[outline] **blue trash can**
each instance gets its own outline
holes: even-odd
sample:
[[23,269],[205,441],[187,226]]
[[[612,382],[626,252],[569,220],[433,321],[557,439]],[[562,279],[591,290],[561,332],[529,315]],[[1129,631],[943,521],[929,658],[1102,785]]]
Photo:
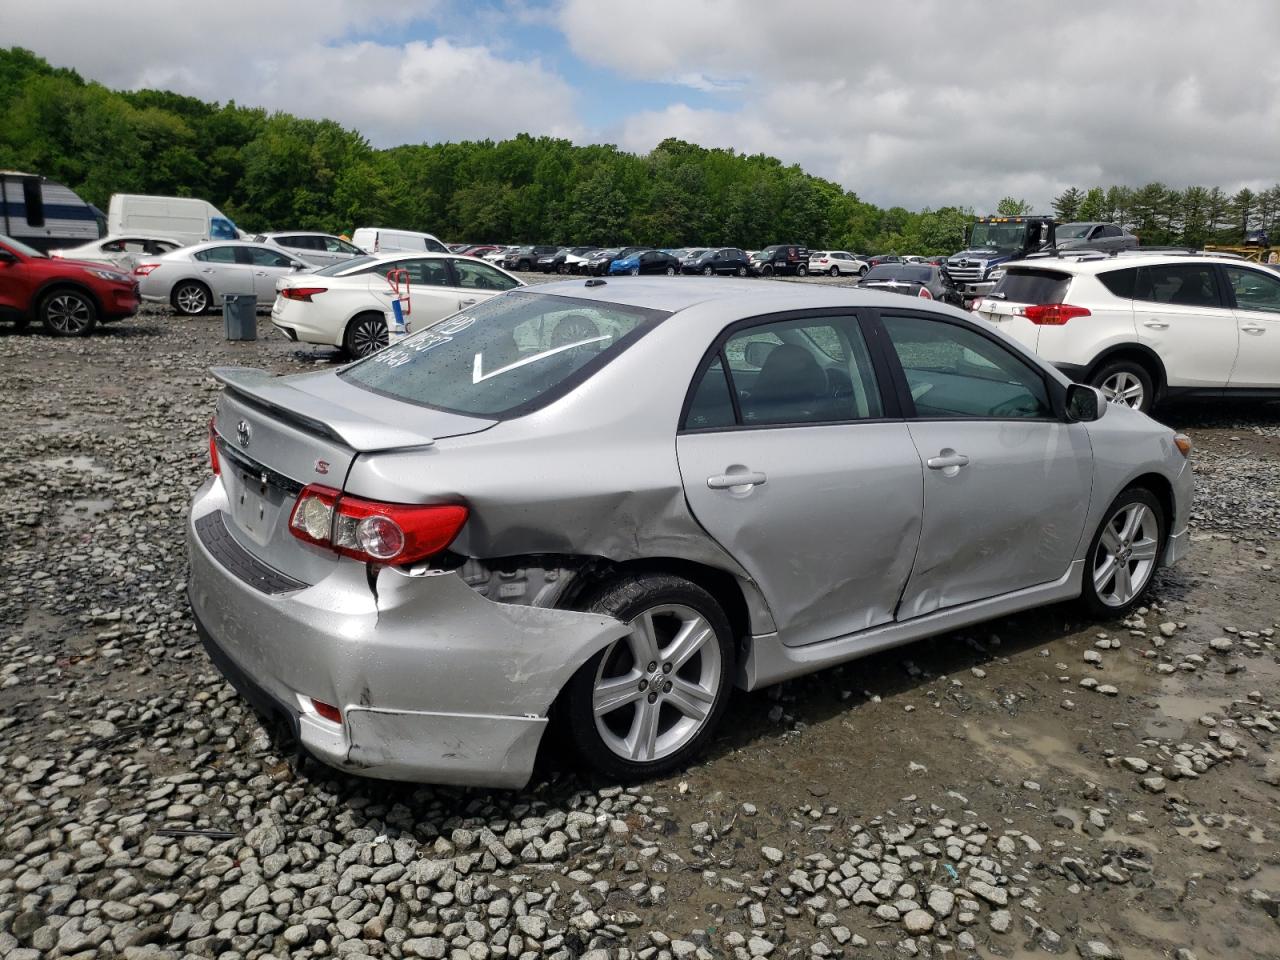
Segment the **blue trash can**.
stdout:
[[230,341],[255,341],[257,334],[256,305],[256,296],[252,294],[229,294],[224,296],[223,309],[225,332],[225,338]]

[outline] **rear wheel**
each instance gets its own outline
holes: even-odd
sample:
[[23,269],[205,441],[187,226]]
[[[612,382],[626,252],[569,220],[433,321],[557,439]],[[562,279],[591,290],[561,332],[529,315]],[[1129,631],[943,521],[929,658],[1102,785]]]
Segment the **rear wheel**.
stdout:
[[1128,359],[1119,359],[1104,363],[1089,379],[1089,383],[1102,391],[1108,402],[1132,407],[1149,413],[1155,398],[1153,378],[1147,368],[1137,361]]
[[801,264],[796,267],[796,275],[802,277],[807,276],[808,270],[807,265]]
[[737,276],[742,277],[747,276],[748,272],[746,265],[739,265],[735,271]]
[[209,309],[212,301],[210,290],[206,285],[198,281],[183,281],[174,288],[171,297],[171,302],[174,308],[183,315],[192,316],[200,315]]
[[54,336],[82,336],[90,333],[98,321],[98,311],[96,303],[86,294],[78,290],[61,289],[52,291],[43,298],[38,311],[41,322],[46,332]]
[[840,276],[840,271],[838,266],[832,265],[828,271],[829,275],[834,278]]
[[345,352],[356,359],[367,356],[386,346],[389,341],[386,319],[383,315],[376,313],[363,313],[353,318],[349,323],[344,335],[343,343]]
[[645,574],[619,580],[600,589],[586,608],[626,622],[631,632],[592,657],[571,679],[566,699],[569,734],[586,764],[610,778],[629,781],[653,778],[683,766],[704,747],[725,710],[732,685],[734,653],[731,628],[721,607],[709,593],[687,580],[662,574]]
[[1160,555],[1165,541],[1165,520],[1162,507],[1154,495],[1144,488],[1135,487],[1123,491],[1110,506],[1090,545],[1081,600],[1091,614],[1100,618],[1121,618],[1137,605],[1148,588],[1158,567]]

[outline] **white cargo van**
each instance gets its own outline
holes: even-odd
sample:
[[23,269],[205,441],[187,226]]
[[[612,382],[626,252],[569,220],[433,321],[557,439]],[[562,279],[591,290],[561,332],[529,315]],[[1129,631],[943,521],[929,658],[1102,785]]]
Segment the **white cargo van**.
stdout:
[[210,240],[236,240],[240,235],[234,223],[211,204],[202,199],[116,194],[109,199],[108,228],[111,234],[141,233],[172,238],[187,246]]
[[433,234],[409,231],[367,227],[356,229],[352,236],[352,243],[369,254],[402,251],[449,253],[447,247]]

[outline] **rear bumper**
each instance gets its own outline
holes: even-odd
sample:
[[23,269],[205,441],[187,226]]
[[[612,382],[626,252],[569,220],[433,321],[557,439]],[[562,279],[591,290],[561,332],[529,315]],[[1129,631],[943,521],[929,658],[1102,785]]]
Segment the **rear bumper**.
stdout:
[[[419,577],[384,567],[376,576],[376,597],[364,564],[341,560],[320,583],[282,592],[266,593],[225,564],[226,544],[211,552],[196,527],[200,519],[227,506],[222,483],[212,480],[198,491],[187,530],[190,561],[189,601],[210,659],[259,710],[284,718],[306,750],[325,763],[348,772],[385,779],[517,788],[529,780],[551,702],[584,661],[627,630],[622,623],[600,615],[491,602],[451,572]],[[319,716],[310,698],[339,707],[340,724]]]

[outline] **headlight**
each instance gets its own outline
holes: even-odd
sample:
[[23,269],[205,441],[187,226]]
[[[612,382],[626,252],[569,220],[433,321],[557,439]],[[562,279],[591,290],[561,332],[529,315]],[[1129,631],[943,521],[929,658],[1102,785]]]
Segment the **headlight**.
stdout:
[[87,272],[101,279],[116,282],[127,282],[129,278],[123,273],[112,271],[96,269],[86,269]]
[[1005,270],[1001,269],[997,269],[990,272],[987,277],[988,281],[999,281],[1005,274]]

